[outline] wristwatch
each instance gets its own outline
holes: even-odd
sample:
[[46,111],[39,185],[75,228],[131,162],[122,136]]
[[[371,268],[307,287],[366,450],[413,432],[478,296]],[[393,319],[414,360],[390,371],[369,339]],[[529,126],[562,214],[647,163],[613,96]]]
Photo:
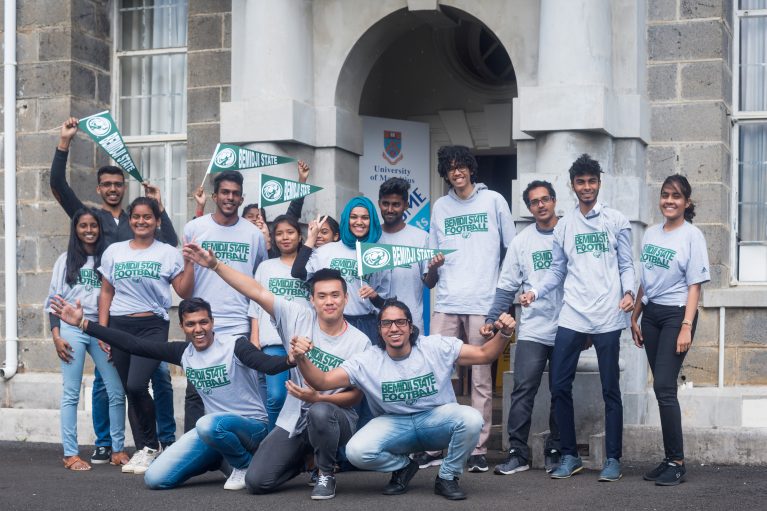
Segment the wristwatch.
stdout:
[[633,291],[632,290],[628,290],[624,293],[624,297],[626,295],[630,295],[632,299],[635,299],[635,296]]

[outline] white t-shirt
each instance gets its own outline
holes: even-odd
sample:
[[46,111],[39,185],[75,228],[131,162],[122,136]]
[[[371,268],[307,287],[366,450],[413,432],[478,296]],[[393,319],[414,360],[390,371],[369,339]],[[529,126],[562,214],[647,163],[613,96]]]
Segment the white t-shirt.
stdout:
[[[291,266],[286,265],[278,257],[262,262],[256,270],[255,279],[277,297],[310,307],[308,288],[304,281],[291,277]],[[261,308],[256,302],[251,300],[249,305],[248,316],[258,320],[259,340],[261,347],[272,345],[283,345],[282,341],[277,331],[272,317]]]
[[463,343],[460,339],[436,335],[419,337],[409,356],[400,360],[392,359],[385,350],[374,347],[353,356],[341,364],[341,368],[347,373],[352,384],[362,390],[366,396],[373,415],[392,414],[412,414],[432,409],[438,406],[456,401],[451,379],[454,364],[458,358]]
[[121,316],[150,311],[168,321],[168,310],[171,305],[170,283],[184,269],[184,261],[180,252],[174,247],[156,240],[147,249],[134,249],[130,247],[130,240],[113,243],[103,252],[99,271],[116,290],[110,308],[110,315]]
[[458,198],[453,189],[434,203],[429,238],[429,247],[435,249],[456,249],[457,251],[446,255],[444,264],[439,269],[435,307],[436,312],[452,314],[467,314],[486,315],[491,308],[499,273],[501,246],[508,247],[515,234],[515,228],[508,205],[502,195],[490,190],[483,183],[476,183],[474,191],[466,200]]
[[689,286],[710,281],[710,272],[706,241],[700,229],[686,221],[681,227],[669,232],[663,231],[663,224],[655,225],[647,229],[643,237],[640,261],[642,269],[641,279],[644,295],[642,300],[645,305],[649,300],[656,304],[674,306],[685,306],[687,301]]
[[[238,222],[230,226],[223,226],[213,221],[213,215],[209,214],[195,219],[186,224],[184,231],[184,239],[188,242],[193,240],[204,249],[211,249],[220,261],[240,272],[249,275],[253,275],[259,263],[267,259],[266,246],[263,235],[253,224],[242,218],[238,218]],[[195,279],[193,296],[205,299],[210,303],[217,332],[235,334],[249,332],[250,328],[248,317],[248,299],[230,286],[214,272],[199,265],[194,265]]]
[[98,300],[101,288],[101,278],[94,269],[94,256],[88,256],[86,262],[80,269],[78,279],[74,286],[70,286],[65,282],[66,274],[66,264],[67,252],[63,252],[54,264],[48,297],[46,301],[46,312],[52,312],[50,305],[51,300],[55,295],[59,295],[71,304],[75,304],[78,299],[82,306],[85,318],[91,321],[98,321]]
[[[398,267],[391,270],[391,296],[395,296],[410,308],[414,323],[422,333],[424,328],[423,317],[423,298],[424,288],[422,277],[427,271],[429,260],[402,267]],[[390,244],[428,248],[428,232],[406,224],[405,228],[395,233],[382,232],[379,242],[385,244]]]

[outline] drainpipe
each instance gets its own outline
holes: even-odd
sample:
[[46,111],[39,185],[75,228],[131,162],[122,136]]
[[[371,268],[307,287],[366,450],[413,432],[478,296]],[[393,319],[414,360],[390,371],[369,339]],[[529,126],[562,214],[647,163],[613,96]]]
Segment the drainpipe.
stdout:
[[724,374],[725,352],[725,329],[726,307],[720,307],[719,312],[719,332],[718,355],[718,388],[724,388]]
[[6,356],[4,365],[0,370],[0,376],[8,380],[16,374],[18,365],[18,329],[17,306],[17,270],[16,259],[17,255],[16,224],[16,66],[16,0],[6,0],[4,4],[4,168],[4,224],[5,262],[5,330]]

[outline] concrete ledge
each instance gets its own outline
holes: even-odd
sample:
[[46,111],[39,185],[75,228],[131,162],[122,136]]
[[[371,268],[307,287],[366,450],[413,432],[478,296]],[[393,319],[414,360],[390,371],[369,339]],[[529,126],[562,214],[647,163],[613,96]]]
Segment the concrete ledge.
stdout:
[[763,308],[767,307],[767,287],[761,286],[741,286],[722,289],[705,289],[703,293],[702,302],[703,307],[734,307]]

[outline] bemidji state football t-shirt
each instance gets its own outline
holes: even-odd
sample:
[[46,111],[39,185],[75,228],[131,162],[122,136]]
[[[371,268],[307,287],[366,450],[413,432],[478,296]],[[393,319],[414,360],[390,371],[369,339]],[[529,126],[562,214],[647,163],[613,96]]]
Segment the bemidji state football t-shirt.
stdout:
[[46,302],[46,312],[52,312],[50,305],[51,299],[57,294],[73,305],[79,300],[82,306],[85,318],[91,321],[98,321],[98,300],[101,288],[101,278],[94,268],[94,256],[88,256],[84,265],[80,268],[77,281],[74,286],[68,285],[65,280],[66,276],[66,266],[67,252],[63,252],[54,265],[48,298]]

